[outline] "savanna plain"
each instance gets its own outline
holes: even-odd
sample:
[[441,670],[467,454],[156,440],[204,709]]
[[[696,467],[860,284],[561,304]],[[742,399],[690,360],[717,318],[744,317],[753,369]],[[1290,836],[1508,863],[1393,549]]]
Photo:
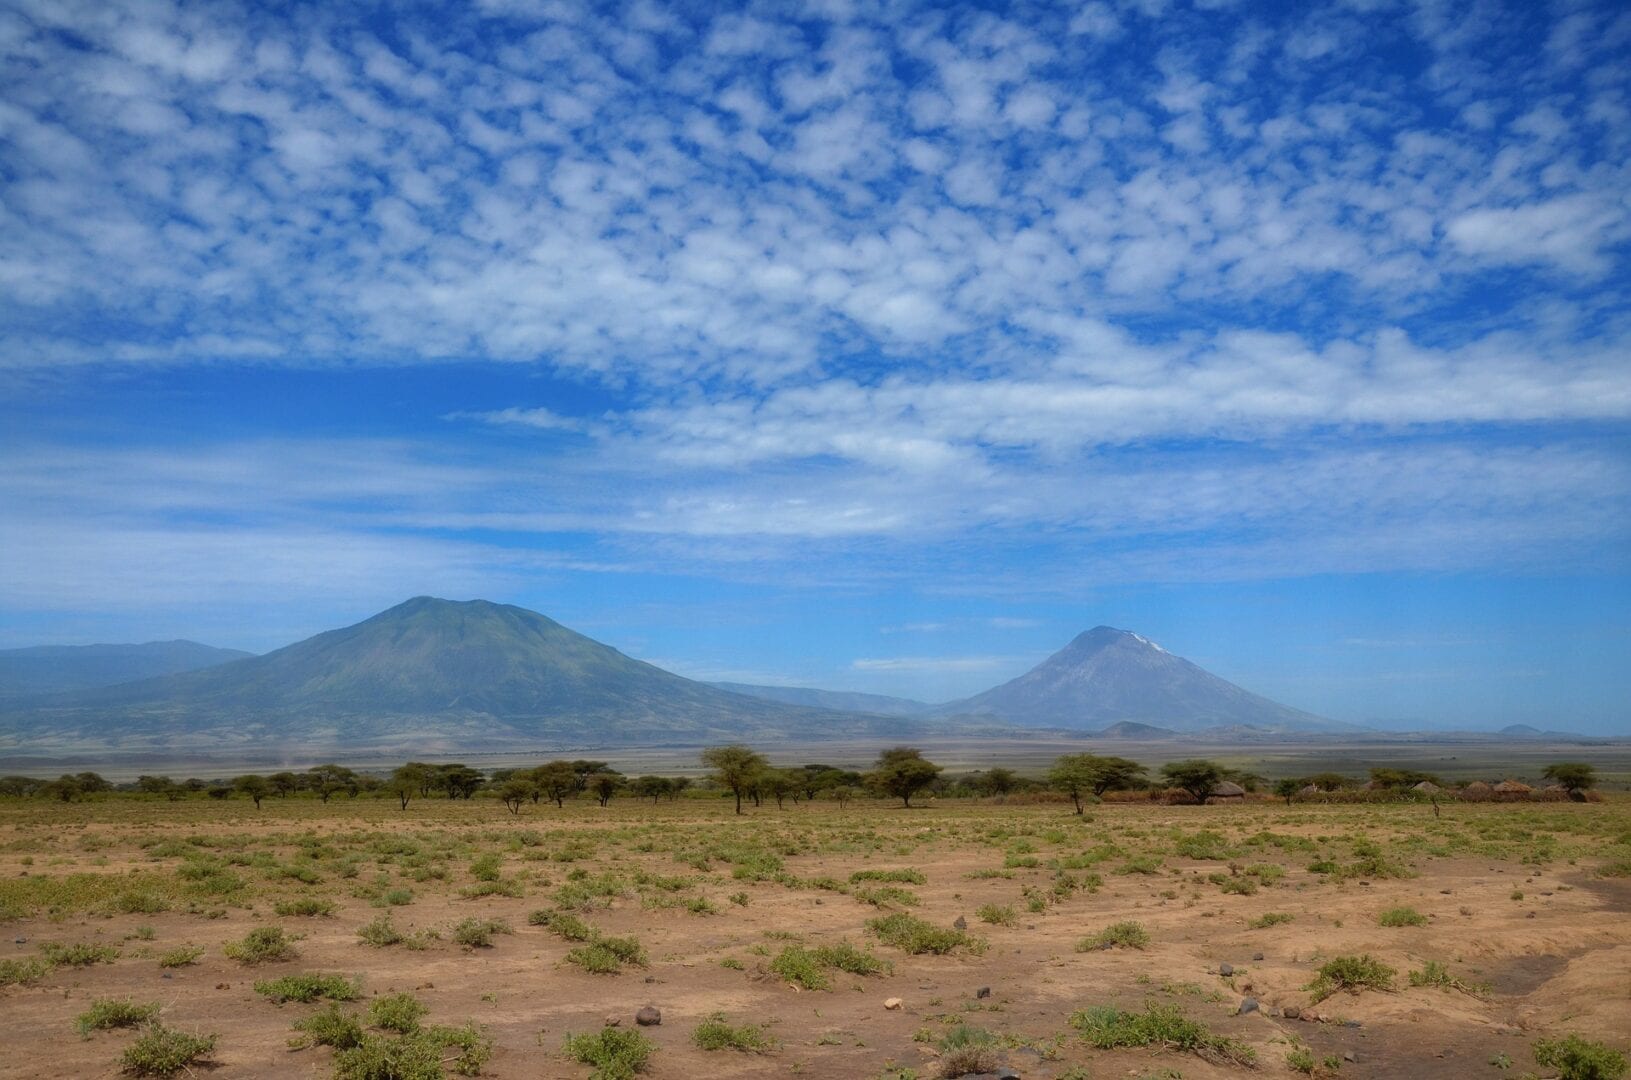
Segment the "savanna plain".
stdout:
[[[1372,1077],[1606,1076],[1631,1034],[1631,798],[1613,793],[1600,802],[1161,804],[1135,800],[1074,807],[1054,798],[931,801],[909,808],[876,799],[750,807],[738,817],[728,797],[544,801],[510,811],[497,799],[336,799],[51,801],[0,798],[0,999],[6,1036],[0,1075],[107,1078],[176,1060],[184,1073],[229,1077],[802,1077],[907,1080],[1012,1070],[1023,1078],[1208,1080],[1249,1075]],[[645,1006],[661,1011],[658,1025],[635,1022]]]

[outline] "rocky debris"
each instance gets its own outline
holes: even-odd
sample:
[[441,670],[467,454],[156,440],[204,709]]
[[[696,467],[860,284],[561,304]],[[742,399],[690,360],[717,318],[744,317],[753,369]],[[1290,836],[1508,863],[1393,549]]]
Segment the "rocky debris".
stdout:
[[1350,1063],[1357,1063],[1357,1054],[1353,1051],[1346,1051],[1343,1055],[1343,1061]]
[[1290,1005],[1282,1008],[1282,1016],[1288,1019],[1298,1019],[1301,1015],[1301,1009],[1295,1005]]
[[954,929],[961,931],[966,930],[968,925],[966,919],[962,916],[958,916],[952,924]]
[[1234,975],[1234,969],[1232,964],[1225,962],[1218,965],[1218,975],[1222,977],[1228,977]]
[[892,997],[885,1000],[884,1007],[886,1010],[895,1011],[900,1010],[903,1006],[903,1001],[898,997]]
[[1237,1015],[1241,1015],[1257,1011],[1259,1007],[1257,999],[1250,997],[1246,997],[1242,999],[1237,1010]]
[[638,1010],[635,1015],[635,1023],[640,1026],[657,1026],[661,1024],[661,1012],[657,1007],[647,1005]]
[[620,1027],[621,1023],[621,1018],[616,1016],[608,1015],[603,1018],[603,1027]]
[[1252,961],[1260,961],[1264,960],[1264,954],[1261,952],[1257,952],[1252,955]]
[[991,996],[991,988],[988,986],[982,986],[976,989],[975,996],[978,999],[984,999]]

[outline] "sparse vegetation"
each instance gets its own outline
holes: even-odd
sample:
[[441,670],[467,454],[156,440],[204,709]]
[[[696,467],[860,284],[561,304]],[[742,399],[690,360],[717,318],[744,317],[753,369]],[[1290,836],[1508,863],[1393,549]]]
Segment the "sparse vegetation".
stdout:
[[651,1055],[656,1049],[655,1044],[637,1031],[611,1027],[607,1027],[594,1034],[567,1035],[564,1045],[565,1053],[575,1061],[594,1067],[589,1080],[631,1080],[644,1070]]
[[137,1003],[130,999],[99,999],[77,1017],[75,1023],[76,1029],[84,1036],[96,1031],[138,1026],[156,1019],[161,1009],[160,1003]]
[[1096,934],[1082,938],[1077,944],[1076,951],[1080,952],[1115,947],[1143,949],[1150,943],[1151,937],[1140,923],[1133,921],[1124,921],[1113,924]]
[[722,1013],[715,1013],[697,1025],[692,1034],[692,1043],[703,1051],[714,1051],[726,1049],[750,1053],[761,1053],[769,1051],[773,1046],[773,1042],[761,1027],[749,1024],[733,1025],[727,1022]]
[[217,1040],[215,1035],[205,1036],[190,1034],[155,1022],[150,1024],[122,1055],[123,1071],[135,1076],[170,1077],[182,1072],[188,1072],[214,1049]]
[[1316,979],[1306,987],[1313,995],[1313,1000],[1318,1002],[1341,990],[1356,992],[1367,989],[1382,991],[1392,990],[1396,970],[1366,954],[1359,956],[1340,956],[1326,962],[1318,969]]

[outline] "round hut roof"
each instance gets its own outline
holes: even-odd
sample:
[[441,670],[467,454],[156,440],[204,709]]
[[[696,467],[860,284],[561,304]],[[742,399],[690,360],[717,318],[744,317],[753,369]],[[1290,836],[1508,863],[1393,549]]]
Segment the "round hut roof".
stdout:
[[1493,790],[1499,793],[1529,793],[1533,791],[1533,788],[1516,780],[1508,779],[1496,785]]
[[1243,787],[1231,781],[1222,781],[1214,786],[1208,794],[1213,797],[1230,797],[1243,796],[1247,793]]

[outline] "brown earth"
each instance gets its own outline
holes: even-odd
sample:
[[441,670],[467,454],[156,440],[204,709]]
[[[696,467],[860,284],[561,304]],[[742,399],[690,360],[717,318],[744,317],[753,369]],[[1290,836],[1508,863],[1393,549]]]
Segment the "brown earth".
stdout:
[[[876,803],[767,806],[738,819],[716,800],[528,806],[515,818],[494,801],[417,801],[404,812],[378,801],[162,804],[111,801],[62,808],[0,800],[0,911],[24,905],[42,876],[131,874],[164,890],[179,860],[153,857],[142,845],[198,837],[232,840],[198,851],[269,851],[292,860],[301,836],[334,852],[367,851],[371,838],[396,836],[445,847],[447,880],[412,881],[390,860],[343,877],[336,858],[312,862],[322,880],[310,885],[240,867],[246,889],[186,913],[184,884],[174,885],[175,910],[105,915],[105,902],[68,899],[3,923],[0,960],[34,957],[45,942],[116,944],[116,962],[53,970],[37,983],[0,988],[6,1036],[0,1076],[115,1077],[131,1031],[77,1035],[72,1022],[96,998],[162,1002],[165,1024],[220,1036],[203,1074],[213,1078],[330,1076],[334,1057],[327,1048],[290,1050],[291,1023],[318,1006],[268,1003],[254,982],[309,970],[359,976],[367,997],[408,990],[429,1006],[431,1022],[482,1024],[495,1046],[484,1076],[584,1078],[591,1072],[561,1053],[562,1038],[659,1006],[650,1078],[939,1076],[934,1043],[959,1021],[1006,1038],[1001,1058],[1025,1077],[1241,1077],[1251,1070],[1171,1049],[1095,1050],[1072,1029],[1070,1015],[1089,1006],[1176,1003],[1188,1017],[1255,1050],[1259,1073],[1290,1075],[1285,1053],[1300,1044],[1354,1078],[1504,1075],[1489,1063],[1502,1053],[1527,1070],[1535,1038],[1571,1031],[1625,1049],[1631,1020],[1631,885],[1595,876],[1593,854],[1626,837],[1627,804],[1449,807],[1435,824],[1420,807],[1108,806],[1077,819],[1062,804],[945,804],[907,811]],[[582,917],[607,934],[637,936],[651,960],[616,975],[593,975],[564,960],[571,943],[527,922],[576,871],[690,878],[673,896],[709,899],[717,915],[661,906],[663,888],[638,887]],[[884,868],[921,871],[912,914],[944,927],[961,915],[989,946],[983,955],[913,956],[876,942],[864,924],[883,910],[811,881]],[[391,910],[399,929],[446,928],[472,914],[510,924],[489,949],[463,949],[444,939],[425,951],[361,944],[356,929],[384,911],[360,895],[381,873],[415,890],[414,902]],[[768,959],[793,939],[815,945],[846,939],[894,964],[887,976],[834,975],[831,991],[801,991],[768,971]],[[1315,1004],[1307,987],[1324,959],[1368,953],[1398,971],[1393,992],[1339,993]],[[690,1042],[694,1025],[711,1014],[765,1026],[778,1044],[768,1055],[701,1051]],[[252,927],[276,924],[301,935],[298,960],[246,968],[221,952]],[[1416,876],[1339,878],[1306,869],[1317,852],[1348,864],[1355,839],[1369,839]],[[703,871],[684,860],[719,844],[756,845],[782,855],[786,878],[738,879],[717,851]],[[525,896],[461,899],[472,857],[495,850]],[[1147,948],[1076,951],[1082,937],[1128,919],[1149,931]],[[1405,974],[1432,959],[1481,994],[1409,985]],[[1207,860],[1177,854],[1174,836],[1213,830],[1232,853]],[[333,917],[276,917],[274,902],[325,896],[339,906]],[[1219,888],[1259,866],[1281,866],[1285,875],[1244,896]],[[185,942],[205,947],[200,962],[166,972],[156,955]],[[1427,917],[1426,926],[1383,928],[1379,913],[1405,905]],[[1102,876],[1098,891],[1050,892],[1060,873]],[[1049,861],[1106,849],[1118,851],[1089,868],[1057,870]],[[1015,926],[987,925],[975,913],[985,904],[1014,908]],[[1292,915],[1291,922],[1254,930],[1247,923],[1270,911]],[[1120,872],[1139,854],[1157,861],[1154,873]],[[1247,995],[1261,1007],[1235,1015]],[[1557,845],[1534,856],[1537,837]]]

